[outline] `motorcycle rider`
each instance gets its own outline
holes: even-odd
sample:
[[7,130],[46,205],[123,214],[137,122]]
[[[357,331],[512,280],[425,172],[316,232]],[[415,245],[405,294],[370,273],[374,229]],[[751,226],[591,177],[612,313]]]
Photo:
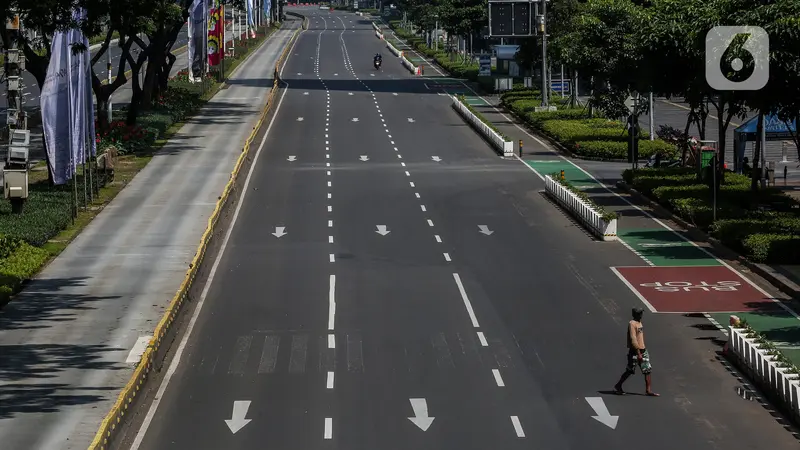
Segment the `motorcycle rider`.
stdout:
[[380,53],[376,53],[376,54],[374,57],[374,62],[376,65],[380,63],[382,63],[382,57]]

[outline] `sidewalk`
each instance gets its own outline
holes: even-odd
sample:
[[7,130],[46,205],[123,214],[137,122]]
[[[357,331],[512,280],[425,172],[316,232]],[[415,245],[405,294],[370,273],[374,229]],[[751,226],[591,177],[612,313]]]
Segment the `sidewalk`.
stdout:
[[179,131],[132,181],[28,287],[0,312],[0,447],[11,449],[87,449],[102,420],[138,363],[137,341],[147,340],[182,281],[218,198],[261,111],[271,84],[274,66],[293,29],[286,27],[275,33],[228,81],[228,85]]

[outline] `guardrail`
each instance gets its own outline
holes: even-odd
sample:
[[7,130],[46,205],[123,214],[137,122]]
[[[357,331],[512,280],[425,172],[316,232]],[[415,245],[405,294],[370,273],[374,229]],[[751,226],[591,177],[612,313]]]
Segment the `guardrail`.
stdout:
[[421,75],[421,69],[417,66],[416,66],[403,55],[400,56],[402,65],[415,75]]
[[800,375],[787,372],[787,368],[780,367],[775,356],[770,355],[768,350],[761,347],[755,338],[748,337],[748,329],[729,326],[729,334],[728,355],[736,359],[737,365],[767,394],[775,401],[781,403],[796,423],[800,420]]
[[[133,406],[138,394],[149,379],[149,375],[154,366],[162,361],[171,342],[174,337],[172,325],[182,311],[184,303],[189,300],[194,281],[201,267],[206,252],[211,242],[221,234],[217,229],[217,224],[222,214],[222,210],[227,207],[229,198],[238,194],[236,182],[244,164],[246,164],[250,153],[250,148],[255,137],[273,105],[279,83],[278,73],[298,35],[305,28],[298,28],[294,33],[276,62],[273,87],[267,95],[267,101],[253,130],[246,142],[231,174],[230,178],[217,202],[214,210],[208,220],[208,224],[185,277],[154,331],[153,336],[128,382],[119,395],[116,402],[102,422],[88,450],[108,450],[125,417]],[[304,17],[304,26],[307,26],[307,18]],[[264,40],[262,45],[268,41]]]
[[549,195],[560,205],[580,221],[592,234],[604,241],[610,241],[617,240],[617,218],[606,220],[594,207],[586,202],[569,189],[554,179],[549,174],[545,176],[545,191]]
[[504,156],[513,156],[513,141],[506,139],[489,126],[475,114],[455,96],[451,95],[453,103],[452,105],[467,122],[488,140],[497,151]]
[[396,56],[400,57],[404,56],[403,51],[402,51],[398,49],[389,41],[384,39],[389,50]]

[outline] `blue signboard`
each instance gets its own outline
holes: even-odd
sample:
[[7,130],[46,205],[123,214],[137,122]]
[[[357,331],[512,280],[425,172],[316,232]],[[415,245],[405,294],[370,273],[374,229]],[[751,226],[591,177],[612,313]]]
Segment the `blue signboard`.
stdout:
[[561,93],[568,93],[570,90],[570,84],[568,80],[563,80],[565,81],[551,81],[551,90]]

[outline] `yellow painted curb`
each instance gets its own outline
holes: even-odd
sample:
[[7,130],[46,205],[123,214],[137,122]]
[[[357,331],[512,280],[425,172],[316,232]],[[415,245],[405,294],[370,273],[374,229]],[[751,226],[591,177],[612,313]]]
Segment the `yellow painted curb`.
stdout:
[[[231,174],[230,178],[216,204],[197,250],[184,279],[155,329],[153,337],[129,381],[120,393],[116,402],[102,422],[88,450],[106,450],[134,400],[146,381],[154,362],[154,357],[171,326],[179,314],[205,254],[209,242],[219,218],[220,212],[228,197],[238,176],[240,170],[249,153],[252,142],[272,108],[279,82],[276,77],[258,121],[246,142]],[[304,28],[308,18],[304,18],[304,26],[295,31],[276,63],[275,70],[276,75],[284,62],[293,43]]]

